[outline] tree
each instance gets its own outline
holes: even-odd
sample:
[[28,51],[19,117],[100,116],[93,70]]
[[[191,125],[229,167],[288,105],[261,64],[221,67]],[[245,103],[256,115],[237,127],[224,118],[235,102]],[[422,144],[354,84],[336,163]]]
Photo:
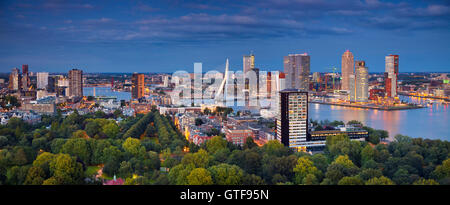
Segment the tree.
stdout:
[[435,169],[433,173],[434,176],[438,179],[442,179],[450,177],[450,158],[443,161],[442,165],[438,165]]
[[135,156],[136,156],[142,153],[143,151],[145,154],[145,147],[142,146],[139,139],[137,139],[129,137],[125,141],[122,145],[123,149],[127,152]]
[[50,172],[50,164],[56,157],[56,155],[48,152],[43,152],[42,154],[38,155],[38,156],[33,162],[33,166],[36,167],[40,167],[44,172],[46,177],[43,178],[45,178],[49,177],[51,173]]
[[28,172],[29,166],[13,166],[7,170],[6,177],[7,177],[6,182],[6,184],[13,185],[22,185],[24,182],[26,178]]
[[119,176],[123,177],[124,178],[132,177],[131,176],[133,172],[133,169],[131,163],[126,161],[122,161],[120,164],[120,167],[118,171],[119,172]]
[[264,144],[263,148],[267,154],[272,155],[279,156],[289,153],[288,148],[287,148],[277,140],[271,140]]
[[197,168],[193,170],[192,170],[190,174],[187,176],[188,184],[191,185],[209,185],[213,184],[213,182],[210,173],[204,168]]
[[380,177],[376,177],[368,180],[365,184],[366,185],[394,185],[394,181],[393,183],[389,178],[382,176]]
[[219,150],[227,147],[227,141],[225,140],[220,136],[215,136],[206,142],[206,147],[208,152],[212,154],[214,154]]
[[254,141],[252,137],[247,137],[244,144],[244,149],[251,149],[258,146]]
[[369,169],[364,169],[360,172],[359,177],[360,175],[361,179],[366,180],[372,179],[372,178],[384,176],[383,175],[380,169],[367,168]]
[[244,175],[244,171],[242,169],[235,165],[231,165],[223,163],[218,165],[208,168],[208,170],[211,174],[214,184],[221,185],[238,185],[242,184],[242,179]]
[[413,183],[413,185],[438,185],[440,184],[436,181],[432,179],[426,179],[422,178],[418,180]]
[[76,162],[76,159],[67,154],[58,154],[55,159],[50,162],[50,169],[53,174],[53,176],[56,180],[58,184],[81,184],[84,176],[84,174],[82,166],[80,163]]
[[373,148],[369,145],[366,145],[361,151],[361,164],[363,164],[368,161],[371,160],[373,160],[375,157],[375,152]]
[[120,129],[118,125],[115,122],[111,121],[111,122],[107,124],[102,127],[102,132],[110,138],[116,138],[120,131]]
[[242,183],[244,185],[266,185],[266,183],[260,176],[253,174],[245,174],[243,178]]
[[209,160],[209,156],[207,152],[205,150],[201,149],[196,153],[192,154],[190,153],[186,154],[182,160],[182,164],[188,165],[186,164],[193,164],[195,167],[200,168],[198,167],[206,168],[208,165]]
[[195,169],[194,165],[193,164],[183,165],[182,163],[171,168],[168,175],[169,182],[174,185],[188,185],[189,183],[187,177],[188,176],[190,175],[191,171]]
[[8,138],[5,136],[0,136],[0,147],[2,147],[8,144]]
[[338,185],[364,185],[364,183],[361,178],[357,176],[352,176],[350,177],[346,176],[348,177],[343,177],[340,181],[339,179]]
[[313,162],[314,166],[315,166],[323,173],[325,173],[328,166],[328,161],[327,157],[323,154],[321,153],[317,153],[319,154],[314,154],[311,158],[311,159]]
[[296,184],[302,184],[304,180],[305,177],[309,174],[311,174],[317,177],[320,173],[320,171],[315,167],[313,163],[309,158],[304,156],[305,157],[300,157],[297,162],[297,164],[293,170],[295,173],[295,180]]
[[27,185],[40,185],[44,182],[46,175],[44,171],[41,167],[36,167],[32,166],[28,171],[24,184]]
[[348,157],[347,155],[342,155],[338,157],[337,157],[333,163],[327,168],[326,177],[331,184],[337,184],[343,177],[348,176],[353,176],[357,174],[359,170]]
[[85,132],[87,131],[82,130],[78,130],[74,132],[73,131],[72,137],[75,138],[89,138],[89,135]]
[[317,185],[319,181],[316,176],[317,175],[311,174],[307,174],[305,178],[303,178],[302,184],[307,185]]
[[86,139],[80,138],[74,138],[67,140],[67,142],[62,146],[61,151],[63,153],[69,154],[77,157],[82,161],[87,164],[91,163],[90,162],[91,154],[91,150],[89,145]]

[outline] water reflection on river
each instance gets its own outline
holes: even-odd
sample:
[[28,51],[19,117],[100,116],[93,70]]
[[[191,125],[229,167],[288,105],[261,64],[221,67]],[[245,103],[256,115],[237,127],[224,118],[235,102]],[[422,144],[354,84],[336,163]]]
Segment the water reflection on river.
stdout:
[[[315,120],[338,120],[346,122],[353,120],[357,120],[370,127],[386,130],[389,132],[391,138],[397,134],[407,135],[413,137],[418,137],[435,139],[450,140],[449,117],[450,117],[449,106],[436,101],[427,108],[406,110],[388,111],[337,106],[318,104],[309,104],[309,118]],[[425,104],[429,101],[425,99],[402,97],[402,100],[406,100],[412,102]]]

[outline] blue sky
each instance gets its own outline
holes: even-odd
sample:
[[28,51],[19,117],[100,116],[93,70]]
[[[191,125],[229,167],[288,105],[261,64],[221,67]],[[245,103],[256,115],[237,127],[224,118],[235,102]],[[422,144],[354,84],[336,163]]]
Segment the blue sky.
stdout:
[[233,70],[242,69],[242,56],[254,52],[256,59],[256,66],[264,70],[283,70],[283,56],[293,53],[307,53],[311,55],[311,72],[324,72],[332,66],[340,67],[341,56],[345,50],[350,49],[358,60],[365,60],[370,72],[384,72],[384,56],[391,54],[400,54],[400,72],[412,72],[427,71],[450,72],[450,0],[391,1],[369,0],[343,0],[337,1],[317,0],[203,1],[188,1],[170,0],[160,1],[114,0],[80,1],[51,0],[45,1],[33,0],[29,1],[21,0],[15,1],[1,0],[0,5],[0,72],[8,72],[14,67],[19,67],[23,64],[29,64],[31,71],[67,72],[70,68],[78,68],[90,72],[173,72],[177,70],[193,71],[193,62],[203,62],[204,70],[223,70],[226,58],[230,58],[230,65]]

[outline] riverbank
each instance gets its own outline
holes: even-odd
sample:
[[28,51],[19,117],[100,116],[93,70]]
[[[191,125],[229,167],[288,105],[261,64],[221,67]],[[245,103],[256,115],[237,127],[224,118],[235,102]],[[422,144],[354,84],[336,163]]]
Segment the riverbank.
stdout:
[[410,94],[402,92],[398,92],[398,95],[408,96],[413,97],[426,98],[439,100],[443,100],[449,102],[450,102],[450,99],[445,97],[429,96],[422,96],[414,94]]
[[426,106],[408,104],[404,106],[385,106],[367,105],[362,105],[342,103],[324,102],[314,101],[310,101],[310,103],[322,104],[331,105],[341,106],[359,108],[372,109],[389,111],[396,110],[401,110],[416,109],[423,108]]

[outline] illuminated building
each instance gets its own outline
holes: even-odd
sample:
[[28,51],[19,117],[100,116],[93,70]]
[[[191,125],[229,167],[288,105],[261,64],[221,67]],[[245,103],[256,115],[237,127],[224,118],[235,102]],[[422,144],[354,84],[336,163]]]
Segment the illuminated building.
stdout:
[[355,64],[355,97],[357,102],[367,102],[368,100],[368,69],[365,65],[365,61],[356,61]]
[[252,130],[244,126],[225,126],[224,129],[227,141],[232,142],[233,144],[242,146],[246,141],[247,138],[250,137],[254,138],[254,135]]
[[399,56],[397,55],[390,55],[385,57],[385,88],[386,96],[389,97],[396,97],[397,95],[397,84],[399,68]]
[[30,82],[29,74],[28,69],[28,65],[22,65],[22,79],[21,77],[22,89],[24,90],[28,90],[29,87],[31,83]]
[[143,97],[144,95],[144,90],[145,86],[144,85],[144,74],[133,73],[132,78],[132,98],[134,99],[138,99]]
[[21,78],[20,72],[18,68],[13,68],[11,74],[10,72],[9,81],[9,90],[17,91],[20,90],[21,84],[20,82]]
[[281,143],[290,148],[301,149],[299,148],[303,147],[302,143],[306,142],[307,138],[308,126],[308,92],[297,90],[299,89],[286,89],[281,91],[279,95],[280,100],[279,110],[277,114],[276,123],[276,129],[277,139],[281,141]]
[[353,102],[356,102],[356,77],[353,73],[352,75],[349,75],[349,100]]
[[342,63],[341,61],[342,67],[342,78],[341,89],[344,90],[349,90],[350,88],[350,75],[353,75],[354,73],[354,57],[352,53],[348,50],[342,55]]
[[310,56],[305,53],[303,54],[291,54],[284,57],[284,72],[286,76],[286,88],[291,89],[298,89],[302,90],[307,91],[309,87],[310,60]]
[[82,78],[83,74],[82,70],[77,69],[73,69],[69,71],[69,96],[72,97],[83,97],[83,80]]
[[246,74],[246,73],[254,68],[255,68],[255,56],[252,54],[248,56],[243,56],[243,73]]
[[48,72],[38,72],[37,75],[37,89],[46,89],[46,88],[48,84]]

